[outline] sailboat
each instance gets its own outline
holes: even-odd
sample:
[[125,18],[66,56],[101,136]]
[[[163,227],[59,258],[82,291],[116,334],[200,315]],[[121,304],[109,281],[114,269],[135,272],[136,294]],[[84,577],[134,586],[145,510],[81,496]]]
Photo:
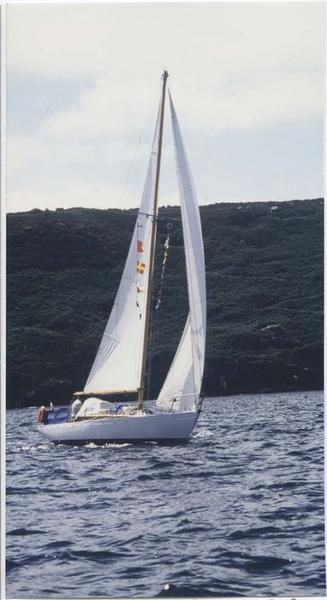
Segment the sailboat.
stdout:
[[[92,442],[98,443],[136,441],[186,440],[191,434],[199,416],[203,399],[201,392],[205,353],[206,325],[206,296],[204,252],[200,216],[191,174],[173,102],[169,91],[169,100],[176,159],[184,243],[189,310],[183,332],[172,363],[157,399],[149,408],[145,396],[145,383],[150,324],[158,210],[158,199],[166,92],[168,73],[164,70],[158,114],[143,193],[125,266],[113,306],[97,353],[83,391],[74,393],[74,401],[70,407],[47,410],[42,406],[39,413],[40,430],[45,437],[55,443],[74,444]],[[129,394],[137,395],[137,404],[117,404],[117,396],[123,398]]]

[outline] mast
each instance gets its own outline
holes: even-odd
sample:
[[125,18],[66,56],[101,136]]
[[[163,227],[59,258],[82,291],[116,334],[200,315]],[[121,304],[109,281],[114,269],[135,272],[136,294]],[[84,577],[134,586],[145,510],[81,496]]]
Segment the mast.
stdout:
[[153,211],[153,218],[151,234],[150,249],[149,280],[146,304],[145,319],[145,327],[144,340],[142,354],[142,362],[140,384],[138,392],[138,409],[142,411],[144,403],[145,375],[146,371],[147,351],[149,339],[150,324],[151,300],[153,284],[154,262],[157,225],[158,201],[159,178],[160,176],[161,156],[163,132],[164,112],[165,102],[166,84],[168,76],[168,72],[165,70],[162,76],[163,83],[162,88],[161,105],[158,142],[158,151],[156,168],[154,194]]

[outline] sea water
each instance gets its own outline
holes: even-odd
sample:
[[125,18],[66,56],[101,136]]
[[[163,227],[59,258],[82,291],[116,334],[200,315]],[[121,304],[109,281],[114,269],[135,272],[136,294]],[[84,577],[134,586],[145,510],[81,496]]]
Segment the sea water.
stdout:
[[323,392],[298,393],[253,395],[205,399],[198,423],[189,441],[182,444],[163,445],[155,443],[76,447],[54,446],[38,433],[36,421],[37,408],[7,411],[7,494],[6,527],[7,598],[67,598],[95,596],[137,598],[164,596],[312,596],[325,594],[323,486]]

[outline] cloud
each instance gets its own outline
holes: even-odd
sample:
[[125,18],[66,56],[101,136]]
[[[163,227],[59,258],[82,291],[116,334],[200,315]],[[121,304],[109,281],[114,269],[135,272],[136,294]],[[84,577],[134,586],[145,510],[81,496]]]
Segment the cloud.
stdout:
[[49,154],[49,150],[47,144],[40,140],[16,135],[7,135],[7,145],[6,154],[7,170],[6,174],[9,180],[15,177],[27,164],[29,165],[34,162],[38,164],[41,168],[42,163],[47,162]]
[[[323,77],[324,39],[324,4],[304,2],[227,3],[218,2],[206,4],[172,4],[168,3],[128,4],[28,4],[8,5],[7,10],[7,64],[9,73],[24,72],[47,78],[88,79],[95,85],[81,97],[79,111],[100,107],[101,117],[108,102],[115,108],[121,99],[123,112],[128,108],[132,117],[140,112],[149,98],[149,106],[154,95],[153,91],[164,65],[171,71],[171,82],[183,104],[201,90],[201,106],[194,102],[192,106],[205,111],[206,101],[234,95],[241,101],[243,92],[252,87],[254,91],[261,81],[275,80],[280,91],[288,77],[300,76],[310,86],[314,75],[316,80]],[[84,114],[87,123],[94,117]],[[106,124],[112,113],[107,111]],[[279,76],[284,80],[278,86]]]
[[[51,210],[58,208],[78,207],[83,206],[102,209],[115,208],[136,208],[140,205],[141,191],[141,185],[131,190],[122,189],[118,184],[116,185],[94,182],[89,182],[79,179],[75,179],[68,182],[66,181],[56,188],[47,186],[47,182],[44,180],[38,181],[37,185],[14,187],[9,186],[7,196],[7,212],[18,212],[30,210],[34,208],[47,208]],[[160,197],[160,206],[168,205],[176,205],[178,201],[177,187],[174,192],[164,190]]]
[[[266,126],[272,127],[277,123],[322,115],[324,102],[322,91],[323,79],[319,73],[296,74],[267,75],[253,82],[245,80],[237,91],[222,88],[218,91],[207,91],[196,89],[190,94],[183,88],[180,94],[183,99],[181,115],[184,123],[191,129],[215,132],[234,129],[243,129]],[[96,81],[92,89],[84,92],[81,96],[77,105],[69,110],[56,113],[44,120],[41,129],[41,134],[60,139],[69,137],[82,140],[99,137],[110,136],[114,138],[118,135],[122,138],[130,136],[140,130],[140,124],[146,120],[146,110],[149,106],[148,97],[141,85],[134,86],[134,102],[131,103],[130,91],[126,82],[116,87],[108,80],[102,79]]]
[[[119,86],[113,84],[110,80],[102,78],[94,82],[92,89],[86,89],[80,96],[76,105],[68,110],[54,113],[43,121],[40,131],[42,134],[60,138],[70,136],[76,138],[102,137],[107,135],[124,137],[130,135],[132,131],[139,130],[146,117],[146,111],[149,106],[149,96],[146,89],[140,84],[133,85],[133,98],[131,98],[131,89],[127,82],[121,82]],[[155,96],[152,92],[152,112],[154,117]]]
[[111,135],[127,136],[138,130],[156,104],[159,94],[159,79],[163,64],[172,70],[170,81],[177,105],[188,127],[219,131],[226,129],[272,126],[276,123],[323,113],[323,74],[324,34],[323,3],[219,3],[210,4],[155,4],[9,5],[8,10],[8,72],[23,71],[45,77],[85,78],[90,83],[80,91],[74,104],[46,115],[41,127],[42,134],[60,138],[69,136],[81,139]]
[[[22,188],[9,191],[9,195],[8,208],[10,212],[14,212],[23,211],[45,206],[49,209],[54,210],[57,208],[66,208],[70,206],[91,206],[104,209],[117,207],[121,195],[121,191],[118,187],[114,186],[98,184],[91,184],[75,180],[69,183],[65,182],[59,189],[46,188],[45,182],[39,183],[38,187],[33,189],[32,187],[28,189]],[[94,198],[96,202],[93,204]]]
[[193,83],[205,80],[211,75],[212,84],[217,80],[239,74],[244,75],[246,69],[263,71],[287,65],[293,68],[316,68],[317,53],[323,54],[324,18],[324,3],[299,2],[231,3],[218,2],[204,4],[200,3],[96,4],[47,4],[9,5],[7,9],[7,21],[8,67],[41,73],[45,76],[75,77],[79,74],[97,77],[105,74],[115,82],[122,80],[147,82],[165,65],[175,75],[177,81]]
[[[206,152],[197,155],[196,140],[216,154],[220,138],[229,133],[238,145],[244,136],[289,125],[300,128],[322,119],[324,108],[324,4],[304,2],[216,3],[73,4],[12,4],[7,6],[7,72],[11,103],[9,107],[7,169],[9,207],[25,204],[31,209],[38,202],[46,206],[99,205],[109,206],[133,164],[141,181],[149,149],[160,90],[160,74],[165,65],[171,73],[169,81],[191,159],[196,154],[198,172],[206,172]],[[173,197],[172,180],[163,191],[164,198]],[[126,206],[132,206],[135,197],[126,195]],[[212,168],[210,188],[217,188]],[[234,165],[233,180],[239,176],[239,167]],[[266,171],[273,170],[273,155]],[[299,175],[299,188],[305,184]],[[311,177],[317,181],[316,172]]]

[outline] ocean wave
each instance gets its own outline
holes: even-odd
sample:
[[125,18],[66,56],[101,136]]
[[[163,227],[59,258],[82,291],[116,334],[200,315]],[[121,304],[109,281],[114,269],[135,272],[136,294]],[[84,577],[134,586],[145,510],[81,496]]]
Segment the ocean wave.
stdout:
[[323,397],[320,392],[301,394],[246,396],[207,400],[193,435],[185,444],[89,444],[85,447],[45,444],[37,430],[33,408],[9,412],[7,434],[7,535],[6,539],[7,595],[15,598],[139,597],[320,596],[325,595],[324,522],[323,420],[315,415],[322,415]]

